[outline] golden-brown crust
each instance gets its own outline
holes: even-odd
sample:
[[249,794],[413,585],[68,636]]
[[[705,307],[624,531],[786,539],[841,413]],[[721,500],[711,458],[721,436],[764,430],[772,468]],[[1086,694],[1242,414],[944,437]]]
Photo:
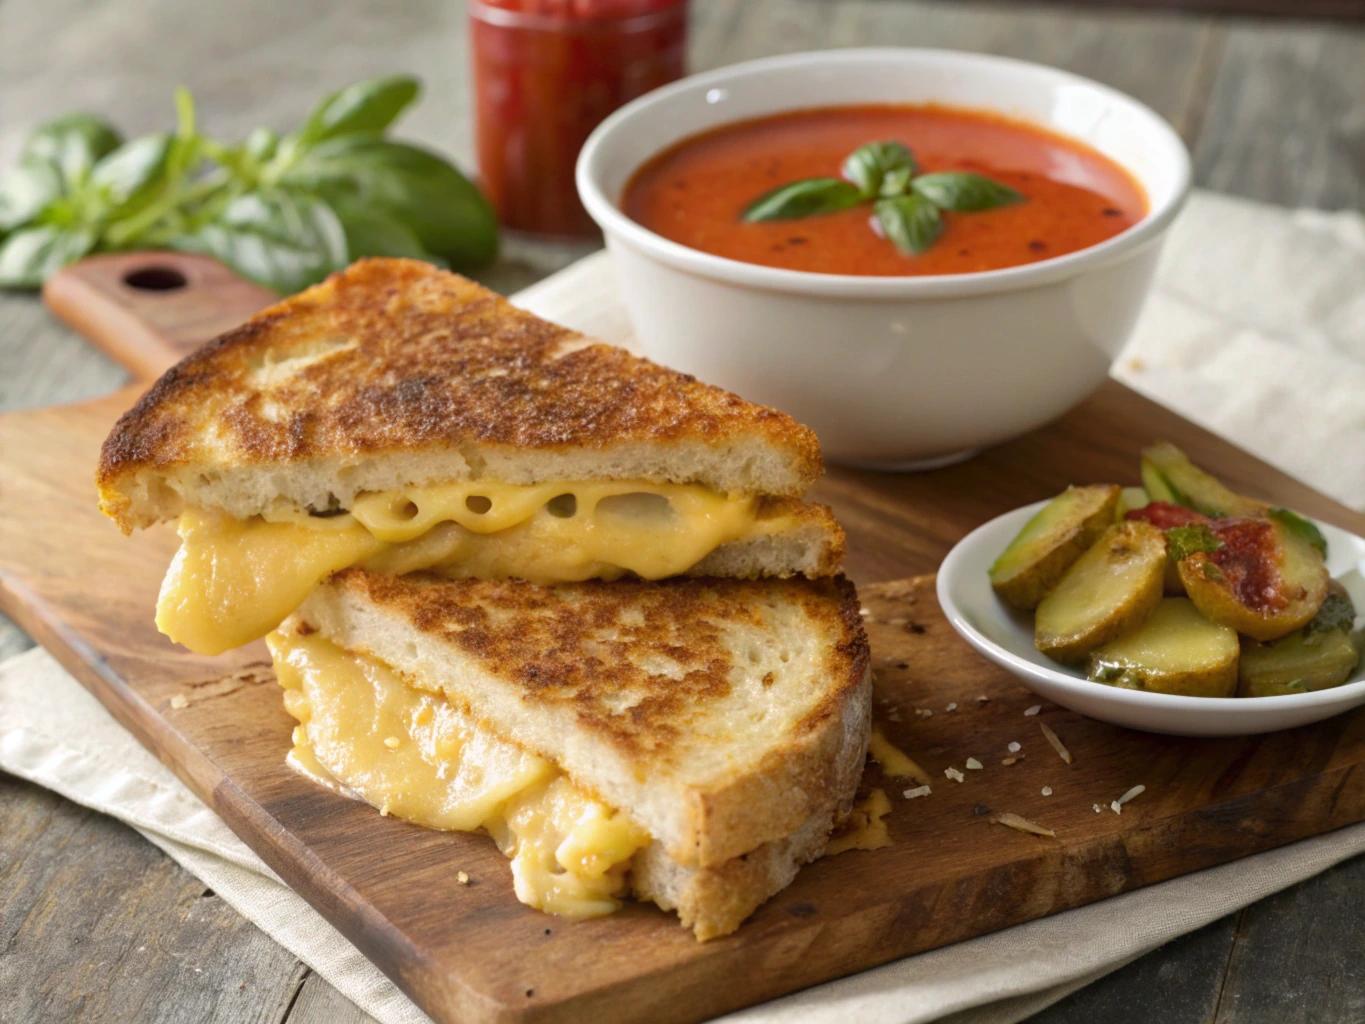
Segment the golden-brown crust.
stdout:
[[103,446],[96,478],[107,508],[119,508],[119,478],[140,469],[163,469],[202,461],[243,464],[288,463],[341,453],[349,455],[489,443],[545,451],[638,442],[723,442],[750,433],[781,449],[808,484],[822,468],[814,434],[785,415],[535,317],[473,282],[416,260],[367,259],[258,314],[173,367],[120,419]]
[[[792,731],[796,737],[815,731],[832,715],[840,715],[850,692],[863,684],[870,658],[853,585],[845,577],[754,581],[684,577],[657,582],[616,580],[534,587],[516,580],[451,580],[419,573],[399,578],[350,568],[332,577],[332,587],[356,593],[409,621],[418,630],[479,661],[487,672],[516,683],[525,702],[570,710],[578,725],[635,760],[671,766],[683,741],[707,713],[709,704],[730,693],[734,654],[723,641],[722,623],[749,622],[763,626],[766,602],[801,604],[810,623],[824,633],[825,670],[830,681],[820,701]],[[674,665],[666,684],[640,663],[650,658]]]

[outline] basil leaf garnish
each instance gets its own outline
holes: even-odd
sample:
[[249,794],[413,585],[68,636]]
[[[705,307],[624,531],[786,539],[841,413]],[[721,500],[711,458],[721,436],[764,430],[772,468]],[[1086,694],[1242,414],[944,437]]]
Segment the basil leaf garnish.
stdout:
[[777,188],[759,197],[741,215],[745,222],[757,222],[792,219],[835,212],[857,205],[863,198],[856,186],[837,178],[818,178],[798,181]]
[[[842,168],[844,178],[856,185],[863,198],[868,199],[879,195],[888,196],[901,194],[915,171],[915,162],[911,151],[901,143],[894,141],[883,141],[865,144],[854,151],[845,161]],[[896,173],[894,191],[888,191],[886,187],[887,177]]]
[[976,212],[1013,204],[1023,200],[1024,196],[1014,189],[977,174],[966,172],[946,172],[920,175],[912,180],[911,188],[941,209],[959,212]]
[[884,235],[903,252],[910,255],[918,255],[932,247],[942,232],[943,226],[940,212],[933,202],[921,195],[913,192],[907,195],[877,200],[874,208],[876,217]]

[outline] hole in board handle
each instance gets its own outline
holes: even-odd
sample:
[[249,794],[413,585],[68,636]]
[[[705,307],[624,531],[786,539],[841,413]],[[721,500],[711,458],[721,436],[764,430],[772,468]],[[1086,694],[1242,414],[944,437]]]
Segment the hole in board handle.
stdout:
[[133,289],[158,292],[176,290],[184,287],[189,283],[183,273],[171,267],[153,265],[127,273],[122,280],[125,285]]

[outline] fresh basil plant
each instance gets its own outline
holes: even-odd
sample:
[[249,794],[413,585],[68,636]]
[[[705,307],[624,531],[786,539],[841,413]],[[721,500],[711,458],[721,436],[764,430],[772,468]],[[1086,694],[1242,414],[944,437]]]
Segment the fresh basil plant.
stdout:
[[842,167],[842,178],[820,178],[800,180],[769,191],[752,202],[741,215],[745,222],[787,220],[831,213],[871,203],[877,228],[901,251],[912,256],[925,252],[934,245],[943,231],[942,211],[979,212],[1023,201],[1024,195],[983,175],[966,172],[919,173],[912,151],[897,141],[883,141],[864,144],[848,156]]
[[461,268],[483,265],[496,255],[498,243],[496,216],[478,189],[446,160],[421,148],[387,139],[384,134],[420,93],[418,80],[395,74],[353,84],[325,98],[296,130],[281,137],[262,127],[230,146],[198,132],[192,98],[184,89],[176,91],[177,129],[124,141],[114,127],[87,113],[70,114],[34,129],[24,144],[17,167],[0,180],[0,287],[36,288],[54,271],[92,252],[167,248],[213,255],[246,277],[283,293],[298,291],[361,256],[404,256]]

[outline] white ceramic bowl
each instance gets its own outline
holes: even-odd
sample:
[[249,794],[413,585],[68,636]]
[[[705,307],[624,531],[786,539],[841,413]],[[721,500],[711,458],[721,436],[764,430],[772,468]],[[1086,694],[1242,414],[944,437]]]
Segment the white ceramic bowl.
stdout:
[[[1128,690],[1087,680],[1082,673],[1062,667],[1037,651],[1033,641],[1033,615],[1010,608],[994,594],[987,575],[989,567],[1028,520],[1046,502],[1040,502],[1000,516],[975,530],[955,546],[940,567],[937,584],[939,604],[956,631],[982,655],[1015,675],[1030,690],[1062,706],[1100,720],[1140,730],[1176,735],[1216,736],[1245,735],[1282,730],[1325,719],[1365,704],[1365,665],[1359,666],[1352,680],[1336,688],[1309,693],[1259,698],[1200,698]],[[1321,522],[1317,523],[1328,540],[1328,568],[1343,583],[1358,608],[1365,608],[1365,539]]]
[[[942,464],[1038,426],[1063,413],[1097,387],[1130,332],[1151,283],[1162,237],[1188,193],[1189,155],[1171,127],[1147,107],[1104,85],[1048,67],[987,55],[919,49],[857,49],[800,54],[748,62],[689,78],[635,100],[604,121],[586,142],[577,165],[577,187],[587,210],[601,226],[636,333],[651,358],[790,413],[816,430],[828,459],[887,470]],[[724,123],[793,109],[870,102],[932,102],[991,110],[1029,120],[1089,144],[1133,173],[1150,198],[1149,215],[1124,233],[1092,248],[1026,266],[966,275],[882,278],[807,273],[752,265],[704,253],[662,238],[626,217],[616,205],[630,176],[647,158],[680,139]]]

